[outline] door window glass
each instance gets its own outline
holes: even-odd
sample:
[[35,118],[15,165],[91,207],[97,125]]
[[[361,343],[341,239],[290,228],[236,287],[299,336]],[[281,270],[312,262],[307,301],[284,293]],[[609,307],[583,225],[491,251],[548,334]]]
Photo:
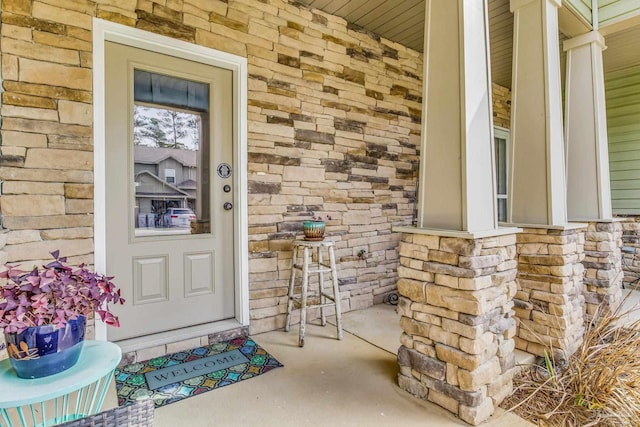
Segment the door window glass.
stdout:
[[209,185],[209,147],[208,143],[209,103],[209,86],[205,84],[135,69],[134,87],[133,136],[133,175],[135,191],[135,236],[178,234],[197,234],[210,232]]

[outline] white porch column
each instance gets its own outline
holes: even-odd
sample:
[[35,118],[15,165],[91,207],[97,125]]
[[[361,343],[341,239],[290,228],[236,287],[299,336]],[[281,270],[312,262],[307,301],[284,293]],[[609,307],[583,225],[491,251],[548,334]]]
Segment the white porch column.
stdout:
[[561,226],[567,223],[561,89],[559,53],[558,18],[557,10],[561,5],[561,0],[511,0],[510,8],[514,15],[513,73],[512,95],[511,136],[512,145],[508,216],[510,222],[520,224]]
[[493,137],[487,1],[471,0],[427,0],[425,29],[424,92],[420,180],[419,185],[418,227],[423,228],[465,231],[483,231],[497,229],[494,183],[493,158]]
[[567,53],[565,116],[565,138],[567,161],[567,211],[570,220],[589,221],[584,248],[585,259],[581,262],[585,266],[584,289],[587,315],[592,316],[601,304],[615,310],[622,301],[621,285],[624,275],[622,268],[622,224],[612,218],[604,80],[602,53],[605,48],[604,38],[596,30],[564,42],[564,49]]
[[394,227],[395,231],[403,232],[398,273],[399,310],[403,332],[398,357],[400,368],[398,383],[402,389],[445,408],[470,424],[477,425],[487,420],[511,391],[515,361],[513,352],[516,323],[513,317],[513,298],[516,292],[515,228],[497,229],[493,160],[494,154],[488,31],[488,0],[426,0],[423,116],[418,214],[418,227]]
[[564,42],[564,49],[567,53],[566,71],[565,134],[567,162],[567,211],[569,220],[600,220],[612,218],[605,98],[602,52],[605,48],[604,38],[596,30]]
[[568,224],[567,218],[564,138],[563,134],[558,16],[561,0],[510,0],[510,8],[514,15],[514,31],[511,136],[512,143],[508,215],[509,221],[523,227],[525,231],[517,236],[518,290],[515,296],[515,311],[519,320],[516,341],[516,348],[540,355],[553,349],[557,357],[568,357],[581,345],[584,331],[583,321],[585,298],[583,294],[584,259],[584,242],[587,224]]

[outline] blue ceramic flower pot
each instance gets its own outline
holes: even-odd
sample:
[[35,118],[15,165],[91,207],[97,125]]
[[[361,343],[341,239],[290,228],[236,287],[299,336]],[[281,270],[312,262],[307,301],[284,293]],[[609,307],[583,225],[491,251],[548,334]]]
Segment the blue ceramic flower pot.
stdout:
[[16,372],[18,377],[31,379],[44,377],[56,374],[72,367],[78,360],[83,346],[86,327],[86,316],[80,316],[76,319],[68,321],[65,327],[56,329],[53,324],[27,328],[24,332],[17,333],[5,333],[5,340],[11,364]]

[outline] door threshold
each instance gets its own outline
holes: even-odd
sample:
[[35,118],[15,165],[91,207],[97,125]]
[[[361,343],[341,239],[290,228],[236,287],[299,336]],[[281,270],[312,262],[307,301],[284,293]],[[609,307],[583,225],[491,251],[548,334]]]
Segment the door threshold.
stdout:
[[[117,341],[114,342],[121,348],[123,354],[134,352],[138,352],[143,349],[154,348],[171,344],[176,344],[182,341],[205,337],[234,329],[242,328],[244,326],[234,318],[220,321],[160,333]],[[159,356],[172,352],[169,348],[163,353],[157,355]]]

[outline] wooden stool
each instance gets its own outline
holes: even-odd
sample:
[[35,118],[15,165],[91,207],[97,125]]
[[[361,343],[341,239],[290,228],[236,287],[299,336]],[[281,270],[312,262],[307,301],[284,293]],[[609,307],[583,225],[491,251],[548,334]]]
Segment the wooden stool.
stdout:
[[[294,302],[299,305],[300,313],[299,346],[304,347],[304,339],[307,308],[314,308],[319,307],[321,311],[321,325],[326,326],[326,318],[325,307],[335,306],[338,340],[343,339],[340,298],[334,251],[334,242],[329,240],[315,241],[296,240],[293,246],[292,270],[290,280],[288,296],[288,305],[285,329],[288,333],[290,328],[291,314],[294,308]],[[318,304],[309,304],[309,274],[318,274],[318,293],[310,296],[318,296]],[[297,270],[302,271],[301,295],[295,295],[294,290]],[[326,294],[325,289],[325,273],[330,273],[333,286],[333,294]],[[323,263],[323,251],[326,247],[330,261],[329,265]],[[317,263],[313,263],[313,249],[317,251]]]

